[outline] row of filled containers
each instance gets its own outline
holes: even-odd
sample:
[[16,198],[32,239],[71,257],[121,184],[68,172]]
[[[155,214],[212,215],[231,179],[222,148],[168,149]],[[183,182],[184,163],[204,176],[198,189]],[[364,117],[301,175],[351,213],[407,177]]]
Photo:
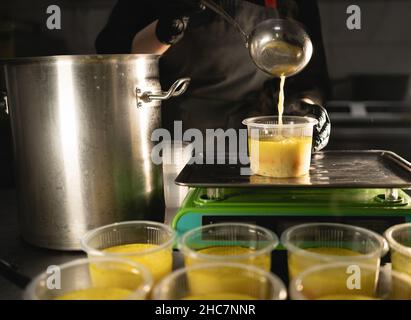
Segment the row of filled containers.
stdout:
[[[82,247],[89,257],[51,268],[31,281],[24,294],[25,299],[106,300],[131,299],[178,300],[186,299],[199,300],[250,300],[319,299],[336,300],[359,299],[411,299],[411,223],[393,226],[385,232],[383,236],[367,229],[344,224],[322,223],[312,223],[293,226],[281,234],[281,240],[271,230],[251,224],[229,223],[215,224],[194,229],[177,238],[176,233],[167,225],[146,221],[132,221],[105,226],[89,232],[81,240]],[[280,278],[272,273],[272,254],[273,250],[287,250],[289,282],[288,290]],[[176,246],[184,258],[184,267],[173,270],[173,250]],[[390,252],[391,264],[381,265],[381,258]]]

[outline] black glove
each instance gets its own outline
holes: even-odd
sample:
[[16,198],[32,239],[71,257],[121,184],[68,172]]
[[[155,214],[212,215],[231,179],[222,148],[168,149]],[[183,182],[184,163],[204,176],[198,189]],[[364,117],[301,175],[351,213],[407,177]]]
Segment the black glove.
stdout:
[[[297,116],[306,116],[314,118],[318,120],[318,124],[314,127],[313,138],[313,151],[316,152],[325,148],[329,140],[331,129],[331,121],[325,108],[317,104],[306,103],[306,100],[299,97],[291,97],[286,92],[285,97],[284,115]],[[278,86],[270,82],[266,82],[262,90],[259,95],[259,103],[258,108],[254,108],[254,112],[251,116],[264,115],[277,115],[278,95]]]
[[159,2],[161,6],[160,15],[156,29],[156,36],[160,42],[171,45],[177,43],[182,38],[187,27],[188,26],[189,18],[192,14],[197,13],[205,9],[203,5],[202,5],[200,0],[165,0]]
[[313,151],[316,152],[321,150],[326,147],[329,141],[330,134],[331,130],[331,124],[330,119],[327,112],[325,108],[319,105],[315,104],[308,103],[303,100],[296,100],[291,103],[285,106],[284,115],[305,116],[317,119],[319,123],[314,127],[313,138]]

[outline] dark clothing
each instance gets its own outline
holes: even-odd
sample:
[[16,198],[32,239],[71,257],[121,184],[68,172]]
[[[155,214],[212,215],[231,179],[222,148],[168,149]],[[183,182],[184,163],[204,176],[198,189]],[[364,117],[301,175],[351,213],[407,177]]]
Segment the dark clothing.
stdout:
[[[206,10],[191,17],[189,25],[182,40],[170,48],[163,56],[160,62],[160,75],[162,87],[166,90],[177,78],[188,77],[193,79],[188,91],[182,97],[163,102],[163,127],[171,129],[174,120],[182,120],[184,128],[194,127],[198,129],[239,127],[243,118],[266,111],[260,111],[260,94],[266,82],[270,85],[278,86],[278,81],[270,78],[254,66],[240,35],[234,28],[210,10]],[[157,19],[161,14],[161,6],[150,0],[119,0],[106,26],[99,36],[96,43],[97,51],[102,54],[117,53],[130,53],[133,38],[138,32]],[[295,18],[305,25],[314,45],[314,55],[310,63],[303,72],[287,80],[286,90],[287,94],[327,87],[327,71],[321,33],[319,13],[315,0],[278,0],[280,16],[295,16],[297,6],[293,7],[294,2],[298,5],[298,14]],[[278,17],[278,11],[241,0],[219,0],[220,4],[237,20],[247,33],[263,20]],[[272,114],[276,108],[273,102]]]

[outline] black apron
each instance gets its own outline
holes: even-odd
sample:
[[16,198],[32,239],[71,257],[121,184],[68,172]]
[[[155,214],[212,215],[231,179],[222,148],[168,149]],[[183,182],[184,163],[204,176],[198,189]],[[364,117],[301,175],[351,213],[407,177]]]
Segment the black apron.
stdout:
[[[179,120],[183,121],[183,130],[191,128],[197,128],[201,130],[217,128],[239,128],[243,119],[253,114],[253,109],[258,102],[258,93],[262,88],[264,82],[270,78],[255,67],[250,57],[247,49],[240,34],[235,29],[219,16],[207,9],[207,10],[192,17],[188,28],[183,39],[167,51],[160,61],[160,77],[163,88],[168,88],[177,78],[190,77],[192,82],[188,91],[181,98],[174,98],[163,103],[162,109],[163,127],[173,132],[173,122]],[[220,2],[230,15],[234,17],[246,32],[250,32],[257,25],[266,19],[279,17],[277,10],[257,5],[242,0],[221,0]]]

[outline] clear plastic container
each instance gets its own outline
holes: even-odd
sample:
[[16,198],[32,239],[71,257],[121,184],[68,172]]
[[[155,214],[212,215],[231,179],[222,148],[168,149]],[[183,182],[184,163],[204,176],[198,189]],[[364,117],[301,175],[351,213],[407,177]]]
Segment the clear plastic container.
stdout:
[[247,126],[248,130],[248,141],[251,170],[253,174],[278,178],[296,177],[300,177],[309,173],[311,158],[313,128],[319,121],[308,117],[304,117],[282,116],[283,123],[279,125],[279,117],[275,116],[267,116],[265,117],[255,117],[244,120],[243,124]]
[[155,288],[153,292],[153,296],[154,300],[258,300],[285,300],[287,295],[285,286],[278,277],[262,269],[253,266],[235,263],[210,263],[212,264],[198,265],[181,269],[176,271],[161,281]]
[[291,299],[296,300],[398,300],[411,300],[411,277],[405,274],[394,271],[387,267],[381,268],[376,271],[374,267],[366,264],[358,264],[357,261],[350,261],[319,265],[310,268],[299,275],[291,282],[289,291]]
[[144,266],[128,260],[116,258],[94,258],[77,260],[58,266],[54,266],[40,275],[33,279],[24,292],[23,298],[27,300],[138,300],[145,299],[152,288],[153,282],[151,274]]
[[170,208],[175,209],[179,208],[182,202],[189,191],[189,187],[182,187],[175,184],[175,180],[179,174],[192,157],[193,145],[183,141],[172,141],[165,144],[163,151],[163,169],[164,191],[166,208]]
[[155,222],[147,221],[129,221],[105,226],[91,231],[84,235],[81,241],[82,249],[87,253],[89,257],[117,257],[130,259],[147,267],[152,274],[155,283],[172,271],[172,251],[176,236],[174,231],[167,225]]
[[292,227],[283,232],[281,238],[281,242],[288,251],[288,267],[290,281],[300,273],[313,266],[319,264],[341,261],[356,261],[360,263],[373,265],[376,271],[380,264],[380,258],[388,252],[388,244],[384,238],[375,232],[362,228],[350,225],[330,223],[309,223]]
[[411,275],[411,223],[407,223],[403,224],[397,225],[388,229],[384,234],[388,242],[391,249],[391,258],[392,268],[397,271],[405,273]]
[[279,243],[278,237],[274,233],[267,229],[255,225],[239,223],[221,223],[200,227],[187,232],[180,238],[179,247],[184,256],[185,264],[187,267],[195,264],[201,264],[213,262],[227,262],[242,263],[257,266],[267,271],[271,270],[271,253],[276,248]]

